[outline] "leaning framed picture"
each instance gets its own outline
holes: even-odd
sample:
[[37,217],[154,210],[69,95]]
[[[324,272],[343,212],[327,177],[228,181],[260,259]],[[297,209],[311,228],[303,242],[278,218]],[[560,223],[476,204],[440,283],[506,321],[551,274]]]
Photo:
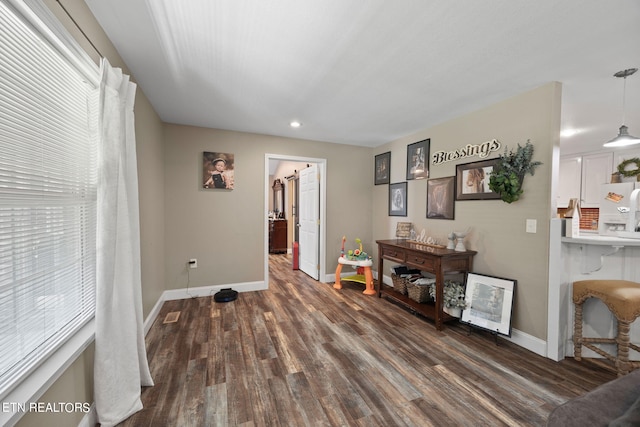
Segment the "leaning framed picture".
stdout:
[[374,183],[375,185],[388,184],[390,183],[390,170],[391,152],[386,152],[375,156],[375,162],[374,166],[375,170]]
[[469,163],[456,165],[456,179],[457,183],[456,200],[473,200],[500,199],[500,195],[489,188],[489,177],[493,170],[499,162],[499,158],[486,160]]
[[429,178],[429,161],[430,139],[427,139],[407,145],[407,160],[406,179],[408,180]]
[[432,219],[443,219],[454,220],[455,192],[455,176],[448,177],[429,179],[427,182],[427,213],[426,217]]
[[207,152],[203,152],[202,165],[203,163],[202,176],[202,188],[207,189],[221,189],[234,190],[234,153]]
[[407,182],[400,182],[400,183],[389,184],[389,216],[407,216]]
[[515,280],[473,273],[467,273],[465,299],[467,305],[462,313],[461,322],[499,334],[511,336],[511,324],[512,310],[516,284]]

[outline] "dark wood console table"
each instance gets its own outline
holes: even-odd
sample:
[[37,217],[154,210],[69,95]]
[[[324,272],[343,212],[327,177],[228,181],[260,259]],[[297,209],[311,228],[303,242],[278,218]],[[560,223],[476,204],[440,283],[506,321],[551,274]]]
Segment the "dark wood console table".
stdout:
[[[433,319],[438,330],[442,330],[444,321],[457,319],[442,311],[444,276],[448,273],[464,273],[472,271],[474,255],[478,252],[469,250],[462,252],[407,241],[399,239],[392,240],[378,240],[378,274],[377,289],[379,298],[384,296],[395,301],[428,318]],[[419,303],[412,300],[382,283],[384,269],[383,264],[384,259],[390,260],[409,267],[435,274],[436,282],[436,303]]]

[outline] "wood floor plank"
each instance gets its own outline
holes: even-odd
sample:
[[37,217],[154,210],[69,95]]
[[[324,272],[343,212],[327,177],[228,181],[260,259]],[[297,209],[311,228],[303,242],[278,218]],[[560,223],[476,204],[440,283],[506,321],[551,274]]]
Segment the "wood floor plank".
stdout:
[[[362,285],[344,282],[341,290],[313,280],[301,272],[292,270],[290,255],[271,255],[269,290],[241,293],[234,302],[218,303],[207,297],[165,302],[146,338],[147,352],[155,386],[144,388],[142,394],[144,409],[121,424],[128,427],[273,426],[544,426],[549,413],[554,407],[616,377],[615,373],[601,364],[569,359],[555,362],[532,353],[504,339],[495,340],[492,335],[472,330],[463,324],[448,323],[443,331],[437,331],[433,323],[377,296],[362,295]],[[163,324],[161,320],[171,311],[180,313],[177,323]]]

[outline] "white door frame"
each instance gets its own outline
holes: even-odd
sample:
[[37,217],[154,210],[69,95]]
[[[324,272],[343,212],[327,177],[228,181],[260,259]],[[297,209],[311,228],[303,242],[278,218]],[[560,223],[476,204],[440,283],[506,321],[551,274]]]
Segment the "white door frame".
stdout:
[[319,262],[320,268],[319,275],[319,279],[322,283],[327,281],[326,274],[326,169],[327,159],[305,157],[273,154],[266,153],[264,166],[265,176],[263,185],[264,189],[264,270],[264,281],[266,289],[269,285],[268,234],[269,230],[267,217],[268,218],[270,194],[271,189],[269,181],[269,160],[282,160],[296,162],[314,163],[318,165],[318,170],[320,174],[320,219],[319,242]]

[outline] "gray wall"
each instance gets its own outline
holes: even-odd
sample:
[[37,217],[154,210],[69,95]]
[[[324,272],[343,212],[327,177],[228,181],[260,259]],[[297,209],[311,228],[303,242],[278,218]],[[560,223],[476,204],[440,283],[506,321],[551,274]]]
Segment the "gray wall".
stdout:
[[[373,168],[370,148],[245,133],[165,124],[165,240],[172,243],[166,247],[165,268],[166,289],[183,289],[189,279],[192,287],[261,281],[264,277],[264,229],[267,219],[264,207],[265,188],[273,183],[265,180],[265,154],[327,159],[327,270],[323,273],[332,273],[339,255],[342,235],[359,237],[371,248],[372,220],[370,213],[372,202]],[[206,190],[201,188],[202,151],[233,153],[235,161],[235,186],[233,190]],[[190,258],[198,258],[198,268],[187,273],[186,264]]]
[[[398,220],[414,222],[417,231],[426,229],[426,234],[446,242],[446,235],[453,231],[473,230],[466,240],[468,248],[479,251],[474,260],[474,272],[518,280],[512,327],[545,341],[547,326],[547,303],[549,220],[553,215],[551,201],[551,177],[552,155],[559,145],[561,87],[560,83],[550,83],[539,88],[467,115],[436,126],[376,148],[374,154],[392,151],[391,183],[405,181],[407,144],[431,138],[431,153],[442,150],[449,151],[470,144],[478,144],[496,137],[505,147],[514,148],[530,139],[535,148],[534,159],[545,163],[535,170],[535,176],[527,175],[524,181],[524,193],[520,200],[511,204],[496,200],[468,200],[455,202],[455,220],[426,219],[426,180],[409,180],[408,185],[408,218],[387,217],[387,186],[376,186],[373,191],[374,207],[374,239],[391,238]],[[430,178],[455,176],[457,164],[481,160],[478,156],[431,166]],[[537,234],[525,233],[526,219],[537,219]]]

